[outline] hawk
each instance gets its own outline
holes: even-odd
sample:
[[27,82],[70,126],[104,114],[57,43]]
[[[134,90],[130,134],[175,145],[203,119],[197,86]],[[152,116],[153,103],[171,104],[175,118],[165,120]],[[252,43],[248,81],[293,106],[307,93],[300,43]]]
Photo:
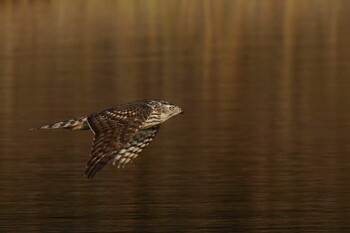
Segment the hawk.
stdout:
[[124,104],[96,113],[90,115],[51,124],[42,126],[35,129],[51,129],[92,130],[94,134],[93,142],[89,159],[86,166],[85,176],[89,179],[93,178],[97,172],[101,170],[107,163],[112,162],[114,166],[117,162],[118,167],[123,167],[137,157],[140,152],[153,140],[159,130],[160,124],[172,117],[179,114],[183,114],[183,110],[179,107],[162,100],[144,100]]

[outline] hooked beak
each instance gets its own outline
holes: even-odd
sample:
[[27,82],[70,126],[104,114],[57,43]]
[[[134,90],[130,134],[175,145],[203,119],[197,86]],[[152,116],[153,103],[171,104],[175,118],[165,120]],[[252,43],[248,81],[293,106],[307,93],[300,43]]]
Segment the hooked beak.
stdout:
[[183,115],[184,115],[184,112],[181,108],[180,114]]

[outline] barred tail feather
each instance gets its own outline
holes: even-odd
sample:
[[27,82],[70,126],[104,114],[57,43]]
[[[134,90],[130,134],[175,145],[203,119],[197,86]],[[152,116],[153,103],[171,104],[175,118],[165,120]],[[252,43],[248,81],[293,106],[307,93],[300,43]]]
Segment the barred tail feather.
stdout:
[[87,121],[87,117],[79,117],[81,118],[77,118],[59,122],[42,126],[41,127],[30,129],[33,130],[52,129],[61,129],[80,130],[85,130],[89,129],[89,127]]

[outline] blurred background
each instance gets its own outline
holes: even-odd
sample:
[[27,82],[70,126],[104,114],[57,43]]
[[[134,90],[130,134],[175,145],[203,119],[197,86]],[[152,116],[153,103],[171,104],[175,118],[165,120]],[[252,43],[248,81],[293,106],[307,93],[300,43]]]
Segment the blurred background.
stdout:
[[[349,232],[350,208],[350,90],[350,1],[344,0],[167,0],[134,0],[98,1],[88,0],[36,1],[28,0],[18,1],[2,0],[0,7],[0,232]],[[90,182],[83,175],[93,137],[91,131],[28,131],[32,127],[89,114],[129,101],[152,98],[165,99],[185,109],[185,115],[173,118],[163,125],[155,140],[132,164],[121,169],[108,165]]]

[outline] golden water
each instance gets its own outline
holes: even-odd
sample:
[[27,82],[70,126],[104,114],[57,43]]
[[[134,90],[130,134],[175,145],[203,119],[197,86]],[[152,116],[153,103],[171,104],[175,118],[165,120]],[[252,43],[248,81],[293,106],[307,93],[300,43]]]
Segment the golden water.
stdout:
[[[280,1],[228,0],[208,1],[202,0],[153,0],[75,1],[0,1],[0,232],[345,232],[349,231],[350,209],[350,60],[349,1],[315,1],[293,0]],[[121,170],[109,165],[90,182],[83,175],[92,139],[92,132],[48,131],[29,131],[28,129],[43,124],[88,114],[125,102],[146,98],[161,98],[172,102],[183,108],[186,114],[172,119],[163,125],[156,139],[134,163]]]

